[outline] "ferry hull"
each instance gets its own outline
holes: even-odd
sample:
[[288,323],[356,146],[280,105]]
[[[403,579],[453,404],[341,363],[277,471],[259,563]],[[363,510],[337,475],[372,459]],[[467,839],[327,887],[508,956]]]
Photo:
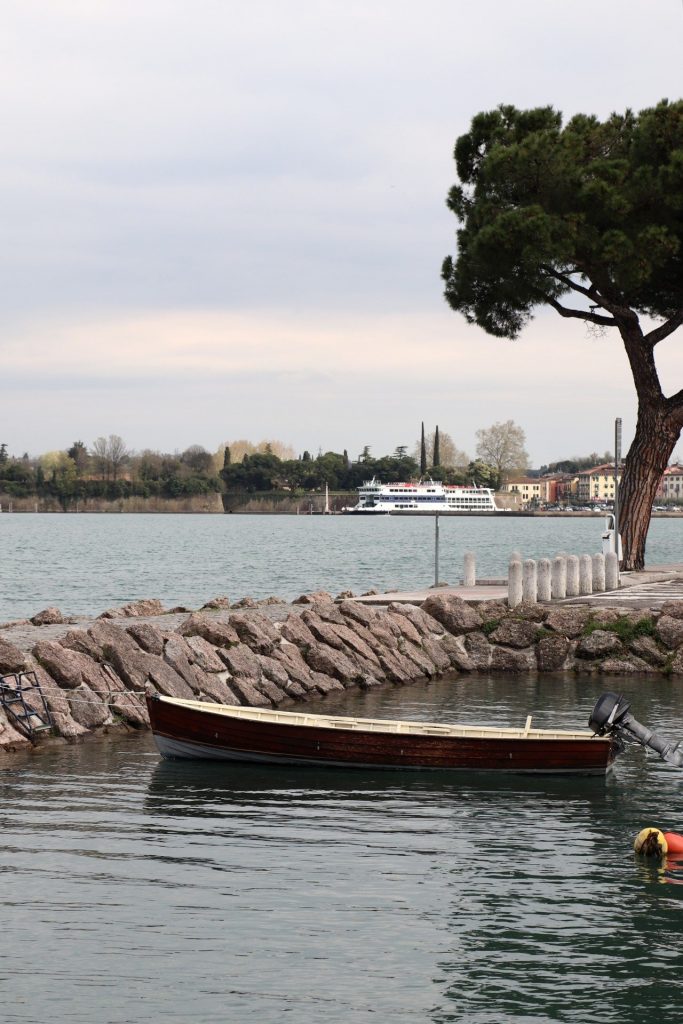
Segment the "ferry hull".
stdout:
[[147,698],[153,734],[161,754],[166,757],[279,764],[382,769],[474,771],[524,773],[602,775],[608,770],[616,754],[616,745],[609,740],[591,736],[563,739],[491,737],[464,737],[383,733],[344,728],[343,719],[336,719],[334,727],[286,724],[286,713],[279,713],[277,721],[242,718],[230,715],[228,708],[212,712],[210,703],[194,707],[170,698]]

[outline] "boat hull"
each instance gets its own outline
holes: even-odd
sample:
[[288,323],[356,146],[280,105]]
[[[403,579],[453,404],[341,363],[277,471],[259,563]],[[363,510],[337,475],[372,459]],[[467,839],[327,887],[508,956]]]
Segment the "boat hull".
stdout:
[[166,757],[296,765],[427,771],[441,770],[522,773],[601,775],[606,772],[614,759],[616,748],[608,738],[556,739],[434,736],[360,731],[337,725],[333,728],[254,720],[211,711],[210,705],[195,709],[164,699],[147,698],[154,738],[161,754]]

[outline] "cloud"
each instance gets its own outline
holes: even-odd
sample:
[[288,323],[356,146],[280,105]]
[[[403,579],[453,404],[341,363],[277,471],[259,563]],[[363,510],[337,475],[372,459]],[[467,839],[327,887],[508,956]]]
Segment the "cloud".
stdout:
[[[64,443],[116,431],[134,446],[184,447],[195,439],[210,447],[231,434],[280,437],[302,448],[372,446],[378,453],[411,441],[423,419],[451,432],[461,447],[473,451],[475,429],[509,417],[524,425],[535,461],[607,446],[615,414],[632,422],[634,394],[619,344],[586,338],[581,327],[543,316],[514,345],[486,337],[447,310],[441,297],[440,260],[454,249],[456,224],[443,201],[454,176],[452,145],[474,113],[505,101],[525,106],[551,103],[568,113],[642,107],[680,92],[679,57],[683,20],[679,2],[634,5],[576,0],[571,12],[542,0],[521,3],[387,0],[297,0],[296,8],[271,0],[237,6],[220,0],[97,0],[22,0],[4,14],[0,87],[14,99],[5,112],[0,169],[3,224],[0,366],[6,397],[0,410],[0,429],[13,450],[54,448],[56,424]],[[668,390],[678,389],[682,368],[673,343],[659,355]]]

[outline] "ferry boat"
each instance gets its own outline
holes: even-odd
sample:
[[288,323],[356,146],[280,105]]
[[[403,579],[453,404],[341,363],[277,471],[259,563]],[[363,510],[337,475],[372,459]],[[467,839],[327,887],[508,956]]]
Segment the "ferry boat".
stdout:
[[398,482],[384,485],[374,477],[358,488],[359,501],[356,506],[344,508],[343,513],[354,515],[407,515],[444,513],[458,514],[469,513],[492,514],[499,511],[495,503],[493,489],[473,486],[451,486],[429,479],[416,482]]

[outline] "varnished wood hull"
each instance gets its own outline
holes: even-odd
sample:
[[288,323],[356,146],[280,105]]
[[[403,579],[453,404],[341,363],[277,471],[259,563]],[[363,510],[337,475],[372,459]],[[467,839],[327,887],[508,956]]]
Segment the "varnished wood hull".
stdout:
[[364,768],[586,774],[605,774],[616,756],[616,747],[609,737],[535,738],[415,735],[346,728],[336,720],[334,728],[288,722],[286,714],[277,716],[284,721],[252,720],[213,710],[207,703],[194,708],[168,698],[147,698],[153,734],[161,754],[166,757],[283,764]]

